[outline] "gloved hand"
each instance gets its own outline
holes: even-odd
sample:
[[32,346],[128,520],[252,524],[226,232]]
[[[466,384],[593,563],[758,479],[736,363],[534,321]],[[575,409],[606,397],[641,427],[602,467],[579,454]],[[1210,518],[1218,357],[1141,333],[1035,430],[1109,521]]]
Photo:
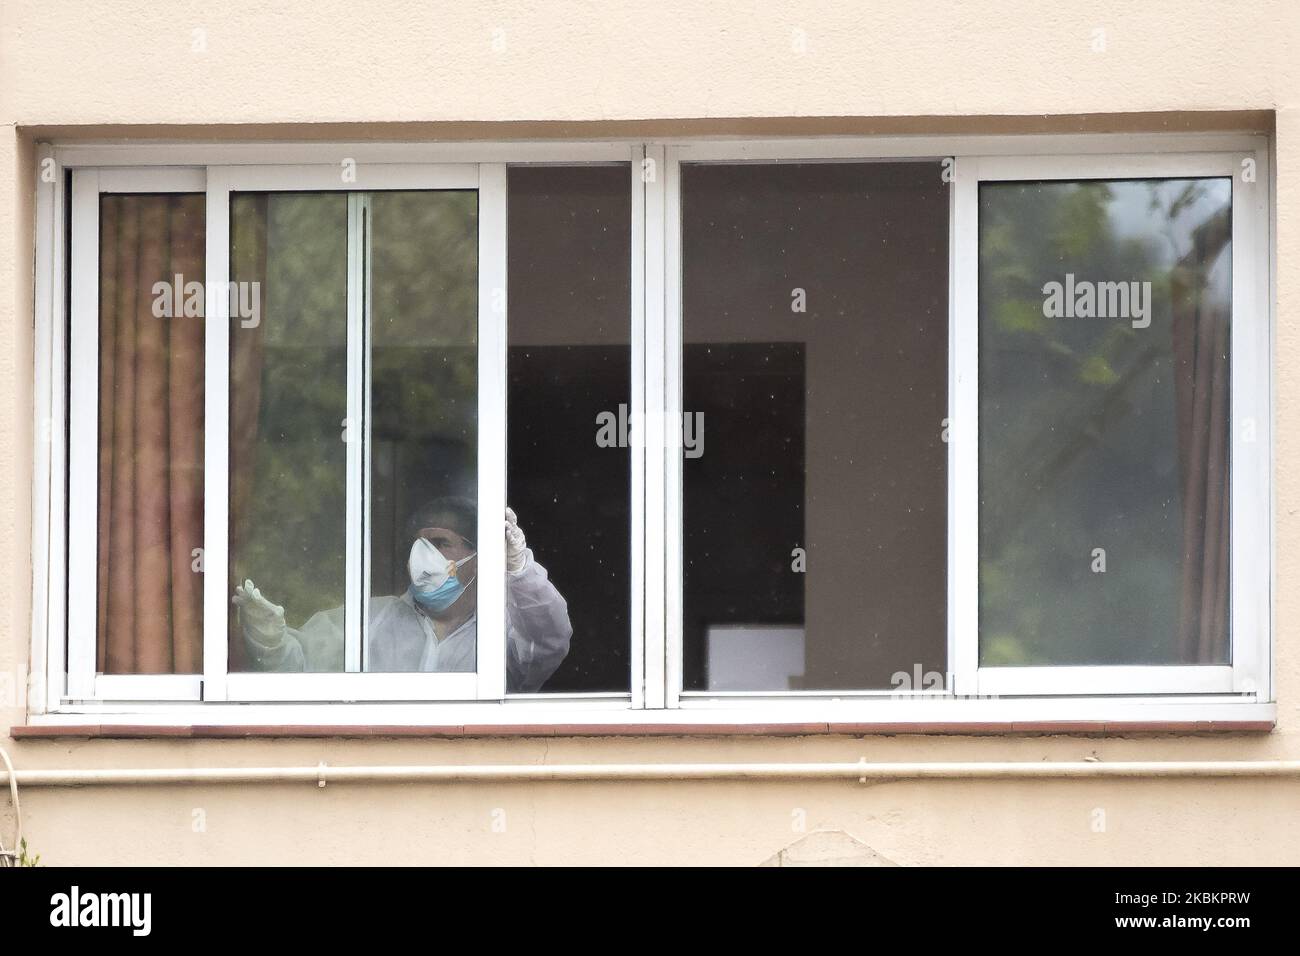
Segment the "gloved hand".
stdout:
[[527,563],[526,543],[524,534],[517,524],[517,516],[508,506],[505,513],[506,558],[507,572],[516,574],[523,571]]
[[283,607],[269,602],[251,580],[245,580],[243,587],[237,586],[232,601],[239,609],[241,623],[247,635],[266,647],[277,647],[283,639],[286,629]]

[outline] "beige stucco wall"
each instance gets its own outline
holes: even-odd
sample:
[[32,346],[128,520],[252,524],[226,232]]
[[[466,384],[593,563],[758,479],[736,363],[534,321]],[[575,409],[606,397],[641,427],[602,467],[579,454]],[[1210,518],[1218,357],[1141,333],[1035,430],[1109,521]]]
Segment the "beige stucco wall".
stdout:
[[[5,0],[0,5],[0,567],[5,569],[0,615],[0,673],[11,688],[26,682],[31,610],[33,142],[44,137],[381,138],[584,136],[781,131],[1265,128],[1277,117],[1276,679],[1278,726],[1272,734],[1238,736],[461,740],[0,741],[21,768],[470,762],[984,760],[1300,759],[1300,497],[1300,323],[1300,9],[1286,0],[1051,3],[955,2],[474,3],[325,0],[310,3]],[[793,823],[845,829],[897,863],[1300,863],[1300,782],[1254,778],[1180,781],[613,784],[175,787],[27,791],[22,798],[29,841],[48,863],[443,862],[758,863],[799,837]],[[0,699],[0,730],[26,719],[21,694]],[[1107,29],[1105,54],[1089,46],[1096,27]],[[206,53],[191,53],[195,30],[205,30]],[[806,31],[806,53],[791,49],[795,29]],[[1106,832],[1094,832],[1097,808],[1106,811]],[[9,807],[0,798],[0,825],[9,825]]]

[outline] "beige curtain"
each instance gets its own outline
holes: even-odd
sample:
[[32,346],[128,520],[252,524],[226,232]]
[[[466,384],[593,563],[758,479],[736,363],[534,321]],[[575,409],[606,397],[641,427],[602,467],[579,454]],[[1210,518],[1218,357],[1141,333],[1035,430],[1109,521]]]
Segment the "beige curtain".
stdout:
[[[252,517],[251,497],[254,486],[264,347],[264,327],[261,322],[248,326],[232,312],[230,327],[230,385],[229,554],[240,554],[240,545],[247,537],[249,523]],[[267,251],[268,193],[251,193],[236,197],[232,217],[231,277],[238,282],[259,283],[260,305],[265,306]],[[228,665],[231,672],[249,669],[237,613],[232,613],[229,618]],[[233,593],[235,569],[232,564],[228,590]],[[258,315],[265,318],[263,307]]]
[[200,317],[154,317],[155,282],[204,282],[204,197],[200,195],[109,195],[102,198],[100,248],[97,645],[98,670],[111,674],[198,673],[202,668],[202,577],[194,550],[203,546],[203,480],[204,326]]
[[1231,215],[1226,211],[1195,232],[1194,247],[1174,271],[1171,287],[1180,474],[1183,497],[1183,559],[1181,601],[1181,656],[1184,663],[1225,663],[1229,661],[1230,479],[1230,308],[1207,295],[1207,273],[1231,238]]

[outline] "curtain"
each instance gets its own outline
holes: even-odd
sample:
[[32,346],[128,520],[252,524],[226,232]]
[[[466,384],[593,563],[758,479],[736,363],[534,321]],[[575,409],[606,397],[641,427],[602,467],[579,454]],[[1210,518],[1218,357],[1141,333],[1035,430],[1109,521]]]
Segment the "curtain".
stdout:
[[[204,197],[200,195],[105,195],[101,202],[100,250],[97,641],[98,670],[108,674],[199,673],[202,669],[202,583],[203,491],[204,330],[202,317],[175,315],[174,283],[204,282]],[[161,300],[153,285],[167,282],[166,298]],[[173,311],[172,317],[154,315],[165,306]]]
[[1193,250],[1173,269],[1171,287],[1180,478],[1182,491],[1183,559],[1180,610],[1181,659],[1185,663],[1225,663],[1229,661],[1230,481],[1230,306],[1209,295],[1207,274],[1231,238],[1230,211],[1226,210],[1193,233]]
[[[240,544],[247,540],[249,524],[252,516],[251,497],[254,487],[261,394],[264,345],[265,292],[267,285],[267,259],[268,193],[248,193],[235,198],[232,207],[231,278],[237,282],[255,283],[261,300],[256,324],[231,312],[230,347],[229,540],[229,555],[241,554]],[[228,624],[228,667],[232,672],[250,669],[237,613],[232,609]],[[241,582],[234,579],[235,563],[231,560],[229,590]],[[242,296],[248,302],[249,292]]]

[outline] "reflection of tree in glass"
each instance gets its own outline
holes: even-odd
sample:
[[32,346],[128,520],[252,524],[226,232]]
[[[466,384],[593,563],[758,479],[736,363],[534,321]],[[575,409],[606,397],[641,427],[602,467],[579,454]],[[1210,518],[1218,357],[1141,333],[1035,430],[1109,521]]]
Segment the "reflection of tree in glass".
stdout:
[[406,586],[405,555],[401,553],[405,521],[416,507],[428,498],[451,493],[476,496],[477,420],[477,206],[474,192],[386,193],[371,196],[371,440],[371,592],[388,595]]
[[[288,622],[296,626],[317,611],[339,606],[344,601],[346,474],[344,423],[346,413],[347,198],[346,194],[241,194],[232,198],[232,280],[262,282],[261,324],[250,330],[232,321],[231,582],[252,577],[272,600],[284,605]],[[477,207],[473,192],[371,193],[370,229],[372,442],[385,462],[419,460],[410,452],[431,446],[458,448],[457,465],[469,453],[470,487],[477,430]],[[376,497],[392,496],[398,476],[372,489]],[[240,416],[240,403],[250,403],[250,413]]]
[[387,441],[424,441],[435,439],[474,445],[477,420],[476,386],[477,296],[477,233],[475,196],[467,191],[431,194],[380,194],[372,197],[372,261],[371,274],[373,434]]
[[[313,612],[343,603],[346,446],[342,439],[346,410],[346,322],[347,196],[340,194],[247,194],[232,198],[232,280],[262,282],[261,323],[253,329],[232,321],[231,568],[234,581],[252,577],[272,600],[285,606],[287,620],[297,625]],[[255,415],[240,415],[241,404],[252,402]],[[249,422],[245,435],[236,431],[237,419]]]
[[[1225,243],[1213,241],[1230,211],[1230,184],[1225,180],[1189,181],[989,184],[982,188],[980,209],[981,657],[985,664],[1168,662],[1176,659],[1182,524],[1175,378],[1191,374],[1175,360],[1173,289],[1224,299],[1221,322],[1227,322],[1225,269],[1215,267]],[[1044,283],[1064,281],[1068,272],[1079,282],[1151,282],[1151,326],[1137,330],[1127,318],[1050,318],[1044,315]],[[1093,548],[1107,549],[1106,573],[1092,571]]]

